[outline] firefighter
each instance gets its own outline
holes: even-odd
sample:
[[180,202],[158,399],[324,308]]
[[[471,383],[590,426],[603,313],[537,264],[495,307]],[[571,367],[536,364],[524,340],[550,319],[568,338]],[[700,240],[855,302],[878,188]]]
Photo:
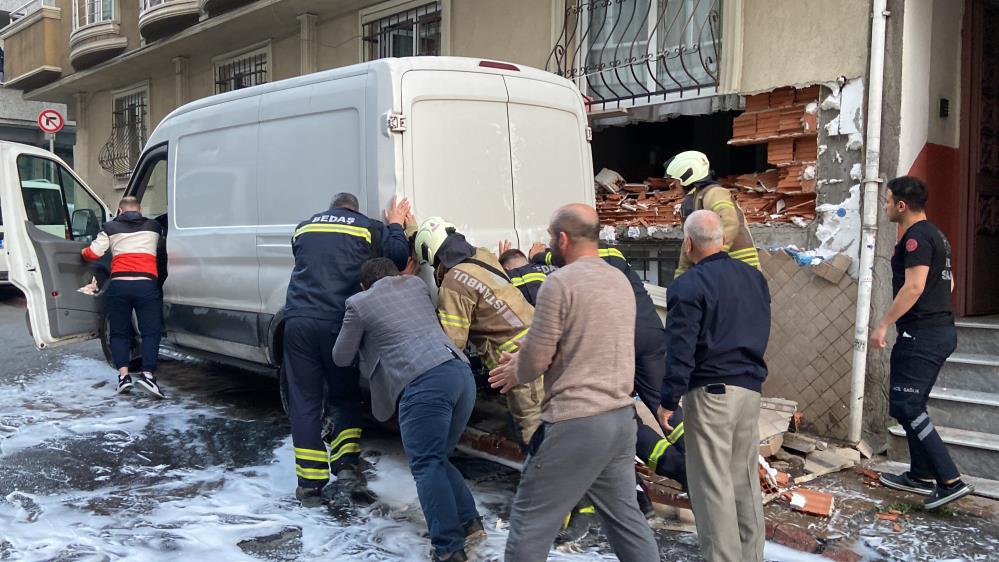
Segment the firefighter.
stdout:
[[[732,258],[740,260],[760,270],[760,259],[743,212],[736,204],[730,191],[716,181],[710,168],[710,164],[706,155],[698,151],[686,151],[678,154],[665,163],[667,178],[679,180],[686,194],[681,207],[681,215],[684,219],[696,210],[706,209],[715,213],[721,218],[724,231],[724,249]],[[674,278],[678,277],[693,265],[685,250],[682,250]]]
[[531,306],[535,306],[538,292],[542,283],[550,272],[555,269],[554,266],[531,263],[526,255],[518,249],[512,247],[511,241],[504,241],[499,244],[498,256],[499,262],[510,278],[513,285],[519,289]]
[[[438,287],[438,315],[445,332],[460,349],[470,343],[488,370],[494,368],[503,352],[517,352],[520,340],[527,334],[533,318],[533,308],[513,284],[500,265],[495,255],[487,249],[473,247],[451,224],[439,217],[431,217],[422,223],[415,237],[415,251],[422,264],[430,264],[434,269]],[[540,423],[541,404],[543,397],[543,382],[541,378],[531,383],[517,386],[507,393],[507,401],[521,445],[526,447]]]
[[[349,507],[350,496],[366,489],[365,478],[359,469],[362,410],[358,371],[354,367],[342,368],[333,364],[332,349],[341,327],[347,298],[360,291],[359,278],[360,266],[371,257],[388,257],[401,269],[407,265],[409,246],[402,227],[410,208],[408,201],[394,199],[385,214],[388,226],[359,212],[359,202],[352,193],[340,193],[335,196],[329,209],[320,212],[299,224],[293,234],[292,245],[295,263],[289,283],[284,311],[283,368],[288,384],[288,407],[291,424],[298,486],[295,496],[306,506],[317,506],[329,500],[338,508]],[[333,410],[333,430],[328,444],[324,442],[322,432],[324,395]],[[336,485],[327,487],[331,473],[337,477]]]
[[[608,263],[619,270],[629,279],[636,302],[635,357],[635,392],[652,414],[656,415],[660,401],[660,389],[665,373],[666,333],[662,322],[642,280],[632,268],[620,250],[601,243],[597,254]],[[637,420],[638,436],[636,447],[637,456],[656,474],[676,480],[686,489],[686,475],[684,459],[682,412],[678,411],[674,416],[673,423],[674,430],[666,437],[661,436],[656,430]],[[584,499],[573,511],[558,538],[558,542],[574,542],[583,538],[596,523],[595,509]],[[554,268],[552,254],[548,249],[536,244],[531,251],[531,263],[536,267]],[[643,492],[638,497],[640,506],[647,515],[651,515],[652,507],[648,495]]]

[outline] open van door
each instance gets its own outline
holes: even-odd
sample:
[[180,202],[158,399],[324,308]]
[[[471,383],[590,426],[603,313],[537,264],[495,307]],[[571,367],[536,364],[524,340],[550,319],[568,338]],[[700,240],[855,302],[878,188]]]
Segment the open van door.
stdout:
[[4,229],[4,251],[8,257],[10,281],[24,293],[27,303],[29,327],[38,349],[96,338],[103,318],[103,298],[80,293],[78,289],[97,279],[99,287],[109,277],[106,265],[84,263],[79,252],[98,234],[110,215],[108,209],[58,157],[46,151],[22,144],[0,142],[0,196]]

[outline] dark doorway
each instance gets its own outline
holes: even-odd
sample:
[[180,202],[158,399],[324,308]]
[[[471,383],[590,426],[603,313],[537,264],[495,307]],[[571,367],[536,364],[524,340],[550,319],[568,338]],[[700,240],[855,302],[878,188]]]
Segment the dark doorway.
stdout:
[[962,176],[960,229],[961,237],[957,250],[961,255],[959,261],[966,265],[958,270],[958,312],[967,315],[999,314],[999,0],[966,0],[963,53],[964,82],[963,93],[965,110],[962,117]]

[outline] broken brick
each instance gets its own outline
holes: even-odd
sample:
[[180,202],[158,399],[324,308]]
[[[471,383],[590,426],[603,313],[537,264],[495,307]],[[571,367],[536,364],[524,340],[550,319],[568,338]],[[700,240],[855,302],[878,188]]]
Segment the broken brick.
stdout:
[[817,137],[803,137],[801,138],[797,138],[794,142],[794,159],[801,162],[815,162],[818,157]]
[[793,162],[795,159],[795,139],[776,139],[767,142],[768,152],[768,157],[767,161],[772,165],[779,166]]
[[795,89],[792,87],[787,87],[774,90],[770,93],[769,108],[782,108],[790,106],[795,102]]
[[757,115],[752,113],[745,113],[733,119],[733,138],[740,139],[747,139],[755,137],[757,133]]
[[822,556],[831,560],[838,562],[859,562],[864,559],[861,555],[851,550],[844,548],[828,548],[822,552]]
[[795,95],[795,103],[806,103],[818,101],[821,93],[821,89],[819,85],[813,85],[808,87],[796,90]]
[[783,546],[808,553],[813,553],[817,551],[819,547],[819,543],[809,532],[802,528],[792,524],[786,523],[773,523],[768,521],[766,524],[766,538]]
[[830,494],[800,487],[783,494],[793,509],[807,514],[825,517],[831,516],[832,511],[834,504],[834,497]]
[[770,105],[770,93],[762,93],[760,94],[750,95],[745,98],[745,112],[750,112],[763,111],[769,109]]

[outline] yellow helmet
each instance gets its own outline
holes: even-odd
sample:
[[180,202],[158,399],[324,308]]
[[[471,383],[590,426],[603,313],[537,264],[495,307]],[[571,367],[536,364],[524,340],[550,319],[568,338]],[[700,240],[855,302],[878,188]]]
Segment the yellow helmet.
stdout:
[[710,165],[707,156],[701,152],[692,150],[679,153],[665,163],[666,171],[666,177],[679,180],[682,186],[686,187],[693,183],[704,179],[708,177],[710,173]]
[[446,221],[440,217],[430,217],[421,224],[415,236],[414,244],[417,256],[421,264],[428,264],[432,266],[435,261],[436,253],[450,234],[456,231],[455,226],[451,223]]

